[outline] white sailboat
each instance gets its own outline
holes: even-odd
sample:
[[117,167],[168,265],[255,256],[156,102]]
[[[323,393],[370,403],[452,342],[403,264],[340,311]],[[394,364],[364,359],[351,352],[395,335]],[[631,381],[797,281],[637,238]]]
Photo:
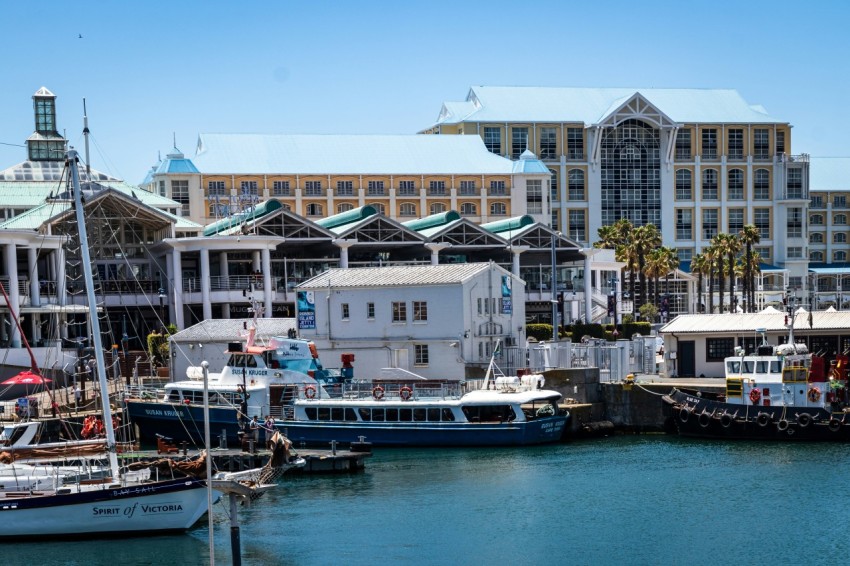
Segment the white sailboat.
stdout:
[[[100,482],[54,483],[54,488],[0,492],[0,539],[36,538],[46,540],[62,537],[147,535],[156,532],[183,531],[194,525],[208,509],[206,480],[188,476],[150,479],[149,474],[120,473],[111,410],[108,402],[102,402],[102,419],[105,427],[110,477]],[[89,318],[102,400],[108,400],[107,379],[94,291],[78,167],[78,153],[72,149],[66,153],[66,165],[69,170],[78,227],[89,308]]]

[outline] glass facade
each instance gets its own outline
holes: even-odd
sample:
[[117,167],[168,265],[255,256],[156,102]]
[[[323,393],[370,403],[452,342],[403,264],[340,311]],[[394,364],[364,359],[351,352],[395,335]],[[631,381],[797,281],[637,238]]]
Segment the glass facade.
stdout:
[[606,226],[612,224],[621,218],[628,218],[636,227],[650,223],[662,230],[661,206],[660,159],[660,146],[658,132],[641,121],[631,119],[625,121],[615,128],[606,131],[601,143],[601,192],[602,224]]

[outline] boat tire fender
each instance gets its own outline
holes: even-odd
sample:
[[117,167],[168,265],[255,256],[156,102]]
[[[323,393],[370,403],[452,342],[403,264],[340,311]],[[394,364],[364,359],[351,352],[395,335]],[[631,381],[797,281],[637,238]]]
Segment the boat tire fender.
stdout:
[[385,391],[383,387],[379,385],[379,386],[374,387],[372,391],[373,398],[376,400],[380,400],[384,398]]
[[698,421],[700,426],[703,428],[707,428],[710,424],[711,420],[710,414],[703,412],[699,417]]
[[835,418],[831,418],[828,424],[828,426],[829,430],[833,432],[837,432],[840,430],[841,426],[841,421]]
[[762,412],[758,416],[756,420],[757,424],[762,427],[765,427],[769,425],[771,421],[771,417],[769,413]]
[[723,428],[729,428],[731,425],[733,421],[732,416],[726,413],[724,413],[720,418],[720,423]]
[[788,421],[785,419],[780,419],[777,424],[777,429],[780,431],[785,431],[788,429],[789,425]]
[[807,413],[803,413],[798,416],[797,421],[798,425],[802,428],[806,428],[811,424],[812,420],[812,416]]
[[686,406],[684,406],[680,408],[679,413],[679,418],[682,423],[687,423],[689,419],[691,411],[690,407]]

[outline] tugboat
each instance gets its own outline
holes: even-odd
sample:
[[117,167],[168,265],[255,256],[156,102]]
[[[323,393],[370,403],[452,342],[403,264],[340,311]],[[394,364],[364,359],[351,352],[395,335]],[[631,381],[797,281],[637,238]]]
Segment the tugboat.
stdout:
[[663,398],[669,410],[669,421],[680,435],[704,438],[827,441],[850,441],[850,411],[847,383],[847,370],[850,359],[846,354],[837,355],[828,365],[824,357],[810,353],[805,344],[793,343],[793,319],[788,343],[776,346],[768,345],[762,332],[762,342],[752,354],[739,347],[732,356],[725,358],[726,394],[716,394],[676,388]]

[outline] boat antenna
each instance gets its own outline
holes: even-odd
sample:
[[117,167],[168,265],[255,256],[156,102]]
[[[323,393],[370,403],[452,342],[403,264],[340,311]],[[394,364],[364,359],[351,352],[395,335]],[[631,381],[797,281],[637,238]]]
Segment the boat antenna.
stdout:
[[70,170],[73,192],[75,211],[82,258],[82,269],[84,277],[89,309],[88,315],[96,363],[96,367],[101,395],[101,402],[103,423],[106,434],[108,456],[111,472],[115,481],[119,479],[119,473],[114,429],[110,404],[105,362],[104,358],[101,333],[91,267],[91,261],[80,185],[78,165],[78,154],[72,147],[66,154],[66,163]]
[[90,154],[89,153],[89,137],[90,131],[88,126],[88,122],[86,106],[86,101],[84,97],[83,99],[84,114],[83,118],[84,122],[84,127],[83,132],[85,144],[85,155],[86,169],[87,179],[91,182]]

